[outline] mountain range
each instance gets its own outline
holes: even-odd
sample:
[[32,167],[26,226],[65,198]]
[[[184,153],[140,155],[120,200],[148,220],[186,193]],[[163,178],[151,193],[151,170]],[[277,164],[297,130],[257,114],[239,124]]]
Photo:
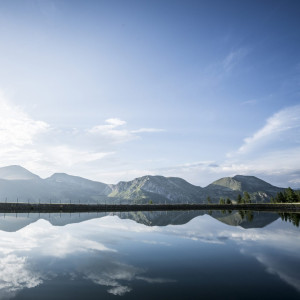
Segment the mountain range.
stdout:
[[221,198],[229,198],[234,201],[240,193],[242,196],[245,191],[249,192],[252,201],[257,202],[269,202],[271,197],[284,189],[272,185],[254,176],[247,176],[237,175],[233,177],[227,177],[217,180],[205,187],[196,186],[189,183],[183,179],[175,177],[153,176],[149,175],[137,178],[131,181],[122,181],[116,184],[107,184],[86,179],[81,177],[69,175],[64,173],[56,173],[48,178],[43,179],[20,166],[15,165],[0,168],[0,202],[11,202],[50,203],[91,203],[188,203],[207,203],[207,198],[210,197],[212,203],[218,203]]

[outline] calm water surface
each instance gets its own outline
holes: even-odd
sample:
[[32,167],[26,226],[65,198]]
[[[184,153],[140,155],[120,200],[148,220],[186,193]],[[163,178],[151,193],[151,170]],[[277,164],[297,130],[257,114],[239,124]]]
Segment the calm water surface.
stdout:
[[8,214],[0,216],[0,299],[191,299],[300,299],[300,236],[299,228],[291,223],[282,221],[277,213],[249,213],[241,214],[237,212],[228,213],[214,212],[210,215],[204,212],[139,212],[113,215],[99,214],[58,214],[22,215]]

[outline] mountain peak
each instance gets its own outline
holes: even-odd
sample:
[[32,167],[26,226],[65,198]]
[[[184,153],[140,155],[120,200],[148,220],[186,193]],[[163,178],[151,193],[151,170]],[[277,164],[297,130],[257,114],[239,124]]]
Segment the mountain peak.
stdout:
[[12,166],[8,166],[0,168],[0,179],[11,180],[26,180],[39,179],[40,177],[36,175],[24,168],[18,165],[10,165]]
[[155,194],[160,196],[159,202],[163,200],[171,201],[186,202],[190,199],[199,199],[198,195],[201,188],[193,185],[189,183],[183,179],[175,177],[166,177],[159,175],[144,175],[146,176],[138,177],[131,181],[127,182],[122,181],[117,184],[112,186],[113,192],[112,190],[111,196],[129,199],[142,199],[153,198]]
[[271,189],[276,188],[270,184],[254,176],[236,175],[233,177],[225,177],[213,182],[212,184],[222,186],[228,188],[232,190],[241,191],[239,192],[246,191],[251,192],[258,191],[262,191]]
[[45,180],[52,181],[66,183],[71,183],[94,182],[92,181],[82,177],[71,175],[70,175],[66,173],[55,173],[48,178]]

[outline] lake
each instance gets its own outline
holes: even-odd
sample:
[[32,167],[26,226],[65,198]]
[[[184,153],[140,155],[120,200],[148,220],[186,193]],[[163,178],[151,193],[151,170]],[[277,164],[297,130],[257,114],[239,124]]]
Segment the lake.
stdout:
[[248,212],[214,212],[194,211],[176,212],[130,212],[110,214],[103,213],[51,214],[0,214],[0,299],[192,299],[300,299],[300,234],[298,225],[299,215],[295,214],[283,217],[288,221],[282,220],[278,213]]

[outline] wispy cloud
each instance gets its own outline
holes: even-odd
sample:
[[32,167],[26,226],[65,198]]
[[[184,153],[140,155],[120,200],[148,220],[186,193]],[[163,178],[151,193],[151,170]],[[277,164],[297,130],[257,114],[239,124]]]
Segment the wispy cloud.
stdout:
[[151,278],[143,276],[136,276],[136,279],[144,281],[151,284],[164,283],[172,283],[177,281],[173,279],[163,278]]
[[249,47],[241,47],[232,50],[228,53],[225,54],[223,59],[219,59],[208,65],[204,70],[199,79],[199,83],[203,90],[203,91],[207,91],[208,88],[215,88],[221,85],[223,81],[228,79],[235,71],[240,69],[238,69],[239,66],[251,51]]
[[[238,152],[243,153],[248,151],[252,149],[261,143],[268,142],[272,139],[276,139],[278,141],[283,139],[286,141],[287,138],[290,138],[290,133],[294,130],[296,130],[292,137],[296,143],[300,143],[299,133],[300,125],[300,104],[295,106],[289,107],[282,110],[275,114],[267,120],[265,126],[249,137],[244,140],[244,144],[239,148]],[[283,136],[288,132],[289,133],[287,136]]]
[[253,99],[254,100],[248,100],[241,103],[241,105],[253,105],[257,103],[257,100]]
[[[108,155],[113,154],[113,151],[97,151],[97,149],[85,149],[86,145],[79,147],[67,140],[74,140],[74,131],[70,134],[54,128],[45,122],[33,119],[20,108],[10,103],[1,93],[0,98],[0,165],[20,164],[30,169],[40,171],[47,170],[52,171],[59,169],[63,166],[67,169],[74,165],[87,163],[99,160]],[[69,134],[73,138],[68,138]]]
[[[163,131],[162,129],[152,128],[129,129],[126,121],[119,118],[110,118],[106,120],[104,124],[95,126],[89,129],[85,128],[81,129],[75,128],[64,129],[55,127],[43,121],[32,118],[26,112],[9,101],[2,92],[0,95],[0,166],[4,166],[14,164],[19,164],[42,176],[48,176],[55,172],[67,172],[73,174],[90,177],[91,173],[95,172],[95,164],[99,164],[97,170],[104,169],[100,166],[104,160],[114,156],[118,151],[118,145],[124,143],[139,139],[143,133],[154,133]],[[94,170],[91,165],[93,162]]]
[[161,132],[165,131],[164,129],[154,128],[139,128],[141,129],[133,130],[132,129],[131,133],[148,133],[157,132]]
[[30,117],[18,107],[10,104],[4,97],[3,93],[0,93],[0,110],[1,114],[0,121],[0,144],[3,146],[13,146],[18,147],[33,144],[34,140],[39,134],[43,133],[48,130],[50,126],[45,122],[37,120],[34,120]]
[[111,118],[104,121],[108,124],[94,126],[87,131],[91,134],[102,136],[103,136],[112,140],[117,143],[122,143],[127,142],[131,140],[136,139],[140,136],[136,135],[139,133],[152,133],[165,131],[163,129],[155,128],[143,128],[132,130],[131,130],[124,128],[124,125],[126,125],[126,121],[116,118]]
[[88,130],[89,133],[94,135],[103,136],[117,143],[121,143],[129,141],[133,139],[137,138],[137,136],[133,135],[129,130],[121,128],[120,127],[126,124],[126,122],[120,119],[116,118],[112,118],[105,121],[107,124],[95,126]]
[[222,64],[225,71],[228,72],[230,71],[237,65],[247,56],[250,51],[248,48],[246,48],[242,47],[231,51],[226,57],[223,61]]
[[160,168],[136,169],[130,169],[104,172],[100,175],[104,178],[108,178],[112,182],[117,182],[121,180],[131,180],[136,177],[142,176],[147,174],[152,175],[176,176],[181,177],[196,185],[205,186],[213,181],[225,176],[233,176],[238,174],[256,176],[278,186],[287,187],[287,186],[300,187],[300,134],[299,130],[300,120],[300,105],[286,108],[276,113],[267,120],[265,125],[250,137],[245,139],[241,147],[227,155],[223,160],[190,162],[176,165],[165,166]]
[[228,176],[233,176],[237,174],[257,176],[279,186],[290,186],[299,187],[300,180],[300,104],[282,109],[266,120],[266,124],[251,136],[244,139],[244,143],[235,151],[228,153],[224,160],[195,162],[164,168],[157,170],[158,173],[168,176],[177,176],[182,177],[195,184],[201,185],[205,185],[221,177]]

